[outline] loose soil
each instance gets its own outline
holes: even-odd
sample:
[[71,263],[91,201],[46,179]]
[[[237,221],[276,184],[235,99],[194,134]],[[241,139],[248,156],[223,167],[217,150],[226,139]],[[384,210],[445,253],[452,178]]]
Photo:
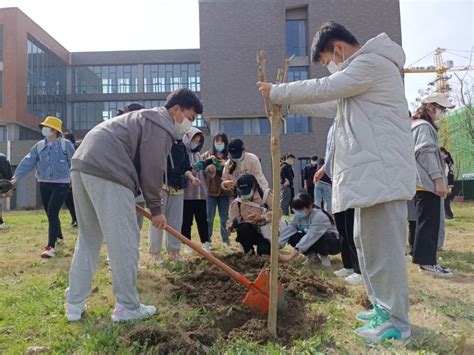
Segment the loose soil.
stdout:
[[[267,329],[267,318],[241,304],[248,291],[224,272],[205,260],[199,258],[189,263],[186,271],[170,273],[167,277],[172,286],[171,294],[175,297],[184,299],[187,304],[200,308],[206,312],[206,316],[180,328],[175,324],[163,328],[140,326],[128,333],[125,338],[127,344],[137,343],[148,348],[153,347],[163,353],[178,352],[205,352],[218,339],[230,340],[243,339],[263,344],[270,339]],[[329,279],[318,276],[317,271],[305,268],[296,268],[290,264],[280,263],[279,277],[281,285],[285,292],[285,308],[279,311],[278,320],[278,341],[285,345],[292,344],[294,340],[303,340],[316,334],[324,322],[326,316],[310,305],[320,298],[327,298],[340,294],[347,295],[347,289],[343,286],[335,284]],[[253,281],[262,269],[269,273],[269,258],[254,255],[232,254],[220,258],[227,264]]]

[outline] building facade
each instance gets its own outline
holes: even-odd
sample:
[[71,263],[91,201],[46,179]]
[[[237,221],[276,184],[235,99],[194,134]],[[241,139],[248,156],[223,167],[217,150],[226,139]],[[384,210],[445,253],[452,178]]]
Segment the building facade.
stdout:
[[[332,20],[342,23],[349,28],[362,43],[381,32],[385,32],[396,42],[401,43],[400,13],[398,0],[339,0],[335,3],[318,0],[199,0],[200,32],[200,49],[97,52],[70,53],[17,8],[0,9],[0,151],[8,152],[15,167],[35,141],[40,138],[38,124],[47,114],[62,118],[66,127],[78,137],[82,137],[95,125],[114,116],[118,110],[132,102],[138,102],[147,107],[161,106],[169,93],[181,87],[187,87],[197,92],[202,98],[205,111],[195,124],[206,134],[205,148],[209,147],[212,135],[223,131],[231,138],[238,137],[244,140],[247,150],[255,153],[260,157],[265,174],[271,181],[270,125],[264,114],[262,98],[256,89],[257,74],[256,53],[261,49],[265,50],[268,81],[275,78],[277,69],[285,58],[294,55],[288,77],[289,81],[299,80],[327,75],[326,70],[310,61],[312,36],[322,22]],[[312,155],[323,156],[327,131],[332,122],[332,118],[289,115],[284,121],[281,138],[282,152],[291,152],[299,158],[294,167],[297,189],[301,187],[301,170]],[[20,183],[11,207],[27,207],[40,205],[32,175]]]

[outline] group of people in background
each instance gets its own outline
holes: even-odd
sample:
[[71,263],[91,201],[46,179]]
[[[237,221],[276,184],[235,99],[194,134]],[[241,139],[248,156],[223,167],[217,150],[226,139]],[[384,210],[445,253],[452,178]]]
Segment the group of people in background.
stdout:
[[[413,263],[418,264],[421,271],[440,276],[450,276],[452,272],[437,263],[437,251],[441,249],[444,238],[444,217],[453,218],[448,196],[448,186],[453,186],[452,159],[448,151],[439,148],[436,122],[452,105],[442,93],[425,96],[410,122],[400,71],[404,63],[404,51],[385,34],[380,34],[363,45],[342,25],[332,22],[323,25],[315,35],[312,50],[312,60],[328,68],[331,76],[286,84],[258,83],[259,92],[274,103],[287,105],[292,113],[336,118],[327,135],[325,158],[312,157],[303,171],[304,191],[295,194],[294,154],[284,154],[280,167],[281,196],[280,247],[290,245],[294,251],[280,258],[287,262],[300,255],[305,256],[307,266],[319,260],[323,266],[331,266],[330,256],[341,253],[344,267],[334,273],[350,284],[364,284],[373,308],[358,314],[357,319],[368,323],[355,332],[369,341],[409,338],[411,331],[408,315],[408,286],[406,260],[406,227],[409,219],[409,241]],[[116,305],[112,315],[114,321],[146,318],[157,312],[154,306],[141,304],[136,289],[140,223],[136,218],[135,203],[145,204],[152,214],[148,232],[148,251],[152,264],[163,264],[162,245],[165,236],[168,259],[182,262],[180,242],[162,229],[167,224],[190,239],[194,219],[202,247],[210,253],[213,249],[214,230],[219,231],[225,250],[232,251],[230,233],[235,233],[242,252],[268,256],[271,250],[272,192],[258,157],[247,150],[242,139],[229,139],[225,133],[216,134],[208,151],[202,153],[205,136],[192,123],[204,108],[196,94],[185,88],[171,93],[163,107],[147,109],[138,104],[129,105],[114,118],[98,125],[87,134],[79,146],[62,134],[62,121],[49,115],[40,125],[44,139],[34,145],[18,166],[13,177],[2,171],[2,177],[17,182],[35,168],[44,207],[49,222],[48,243],[40,256],[54,258],[56,245],[64,240],[58,213],[73,191],[75,206],[73,224],[79,226],[79,235],[72,263],[66,297],[66,315],[71,322],[82,318],[102,243],[105,238],[110,259]],[[217,210],[219,215],[219,228],[213,228]]]

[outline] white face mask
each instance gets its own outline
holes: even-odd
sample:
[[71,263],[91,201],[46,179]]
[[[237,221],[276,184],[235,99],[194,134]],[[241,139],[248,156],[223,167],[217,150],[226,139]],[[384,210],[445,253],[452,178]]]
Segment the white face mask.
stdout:
[[175,126],[178,134],[185,134],[192,126],[192,122],[182,113],[183,118],[183,122],[181,123],[175,123]]
[[436,121],[437,120],[438,120],[442,118],[443,116],[444,118],[445,113],[441,110],[436,110],[434,117]]
[[[335,49],[334,47],[333,55],[333,59],[328,63],[326,67],[327,67],[328,71],[332,74],[338,71],[339,71],[338,64],[337,65],[334,61],[335,57]],[[343,53],[343,61],[345,60],[344,51]]]
[[48,127],[42,127],[42,130],[41,131],[43,136],[47,138],[48,137],[50,137],[52,133],[52,129]]

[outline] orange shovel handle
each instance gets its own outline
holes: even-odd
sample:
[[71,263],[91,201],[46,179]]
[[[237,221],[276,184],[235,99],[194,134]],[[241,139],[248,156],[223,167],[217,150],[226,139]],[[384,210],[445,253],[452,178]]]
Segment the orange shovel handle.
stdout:
[[[197,244],[193,242],[171,227],[166,225],[163,229],[188,246],[216,266],[224,271],[237,281],[243,285],[247,288],[254,287],[253,283],[244,276],[233,269],[227,265]],[[151,220],[151,214],[146,210],[140,206],[136,204],[136,210],[145,217]]]

